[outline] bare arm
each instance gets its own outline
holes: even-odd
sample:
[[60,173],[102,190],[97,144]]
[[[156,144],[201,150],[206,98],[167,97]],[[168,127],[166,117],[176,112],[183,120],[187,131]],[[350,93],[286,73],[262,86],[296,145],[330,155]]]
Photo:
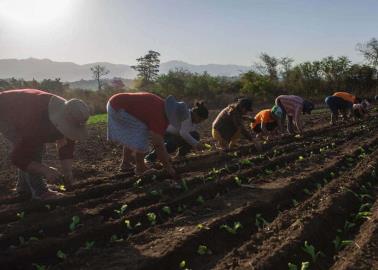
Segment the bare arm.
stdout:
[[166,148],[164,144],[164,140],[162,136],[156,133],[152,132],[151,133],[151,140],[157,154],[158,159],[163,163],[164,167],[172,177],[176,175],[175,170],[174,170],[170,160],[169,155],[166,150]]

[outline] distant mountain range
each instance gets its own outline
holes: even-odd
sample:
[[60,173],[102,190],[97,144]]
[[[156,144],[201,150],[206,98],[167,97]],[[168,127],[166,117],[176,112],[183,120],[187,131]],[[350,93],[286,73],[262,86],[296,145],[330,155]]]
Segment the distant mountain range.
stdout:
[[[99,64],[104,66],[111,72],[106,76],[109,78],[118,77],[126,79],[135,79],[136,73],[129,65],[119,64],[115,64],[104,62],[100,62],[80,65],[70,62],[57,62],[47,59],[41,59],[29,58],[27,59],[0,59],[0,79],[4,79],[13,77],[18,78],[22,78],[26,80],[32,80],[33,78],[39,81],[45,79],[59,78],[65,82],[73,82],[83,80],[90,80],[91,76],[90,67]],[[179,61],[169,61],[161,64],[160,69],[161,74],[177,68],[181,68],[193,72],[200,73],[207,72],[212,75],[217,76],[236,76],[251,69],[248,66],[211,64],[207,65],[194,65]]]

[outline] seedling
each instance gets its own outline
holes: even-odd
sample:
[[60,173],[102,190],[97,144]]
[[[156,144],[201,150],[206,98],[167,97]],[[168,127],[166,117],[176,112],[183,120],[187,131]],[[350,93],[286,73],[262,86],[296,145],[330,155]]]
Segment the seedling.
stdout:
[[342,240],[340,236],[337,235],[335,239],[334,238],[333,242],[336,252],[340,251],[341,249],[350,244],[354,242],[351,240]]
[[63,192],[66,191],[65,185],[61,184],[62,185],[58,185],[58,189]]
[[72,222],[70,223],[69,228],[72,232],[73,231],[76,229],[80,222],[80,217],[78,216],[73,216],[72,218]]
[[366,204],[362,204],[359,209],[359,212],[361,212],[365,210],[370,211],[370,210],[372,206],[372,204],[370,203],[364,203]]
[[309,189],[305,188],[303,191],[304,193],[308,195],[312,195],[312,194]]
[[256,213],[255,220],[255,224],[259,229],[269,224],[268,223],[265,219],[264,219],[260,213],[258,213],[257,215]]
[[212,148],[213,147],[209,144],[205,143],[204,146],[206,149],[211,150]]
[[299,202],[295,199],[292,199],[293,206],[297,206]]
[[39,238],[33,236],[29,238],[29,242],[32,241],[39,241]]
[[132,185],[135,187],[140,187],[142,183],[142,179],[140,178],[138,179],[137,179],[135,183]]
[[307,254],[311,256],[313,262],[315,263],[317,260],[319,256],[325,256],[323,252],[320,251],[316,252],[315,247],[307,242],[308,241],[305,241],[304,246],[303,248],[302,246],[302,250],[307,253]]
[[198,202],[200,204],[204,204],[205,202],[204,198],[200,195],[199,195],[196,200],[196,202]]
[[111,244],[112,243],[117,242],[121,242],[125,239],[122,238],[120,238],[115,234],[113,234],[110,239]]
[[17,212],[17,217],[21,219],[23,219],[25,215],[25,212],[23,211],[18,213]]
[[86,241],[84,249],[87,250],[88,250],[92,249],[95,243],[95,241]]
[[240,164],[243,165],[248,166],[252,165],[252,164],[251,160],[247,159],[244,159],[240,161]]
[[187,264],[185,260],[184,260],[180,262],[179,267],[180,269],[185,270],[189,270],[191,269],[187,268]]
[[205,245],[199,245],[197,251],[198,254],[201,255],[211,255],[212,253],[212,251]]
[[131,221],[126,219],[124,222],[126,225],[127,229],[132,230],[133,228],[131,224]]
[[345,221],[345,223],[343,229],[345,233],[349,232],[349,230],[356,226],[356,224],[348,221]]
[[161,196],[162,191],[160,190],[153,190],[149,192],[151,193],[150,194],[153,196]]
[[46,270],[46,266],[44,265],[42,265],[34,263],[31,265],[34,266],[36,270]]
[[288,269],[291,270],[298,270],[298,269],[297,265],[294,264],[289,262],[288,265]]
[[235,235],[240,228],[241,230],[243,226],[242,225],[240,222],[234,222],[233,227],[231,227],[226,224],[221,225],[220,228],[220,229],[224,229],[229,233]]
[[207,225],[201,224],[197,224],[197,228],[201,230],[204,229],[209,230],[210,229]]
[[128,206],[129,205],[125,204],[121,206],[120,209],[117,209],[113,211],[118,214],[120,218],[121,217],[122,217]]
[[299,161],[303,161],[304,159],[304,157],[303,156],[299,156],[298,159]]
[[45,205],[45,206],[48,211],[52,210],[51,209],[51,206],[48,204]]
[[181,187],[186,193],[189,189],[187,183],[185,179],[182,179],[181,183]]
[[59,250],[58,251],[56,254],[57,257],[63,260],[67,259],[67,256],[63,251]]
[[171,212],[171,208],[168,206],[164,206],[162,209],[162,211],[168,215],[169,215],[173,212]]
[[239,186],[243,185],[242,184],[242,180],[237,176],[234,177],[235,183]]
[[310,266],[310,263],[308,262],[302,262],[301,265],[301,270],[308,270]]
[[369,211],[361,211],[363,212],[358,212],[355,217],[355,220],[358,221],[364,219],[370,219],[370,217],[372,213]]
[[147,213],[147,218],[151,225],[155,225],[156,223],[156,219],[157,217],[155,213],[151,212]]

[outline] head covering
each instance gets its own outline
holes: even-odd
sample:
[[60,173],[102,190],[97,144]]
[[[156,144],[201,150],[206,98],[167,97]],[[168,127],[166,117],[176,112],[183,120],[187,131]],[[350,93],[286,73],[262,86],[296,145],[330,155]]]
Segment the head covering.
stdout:
[[179,129],[181,125],[181,122],[185,120],[189,117],[189,110],[187,106],[184,102],[178,102],[175,98],[175,97],[171,95],[166,98],[165,103],[165,109],[166,115],[170,124],[176,128]]
[[283,116],[283,112],[281,108],[279,106],[275,105],[274,105],[271,110],[272,114],[276,117],[281,119]]
[[243,108],[248,111],[252,111],[252,100],[248,98],[243,98],[238,100],[238,106],[241,108]]
[[63,135],[69,139],[77,141],[82,140],[87,136],[86,122],[90,115],[89,109],[87,105],[81,100],[77,99],[66,100],[60,97],[56,96],[52,96],[50,100],[48,108],[49,118],[52,123]]
[[307,100],[304,100],[303,105],[303,113],[311,114],[311,112],[314,108],[314,104],[311,102]]

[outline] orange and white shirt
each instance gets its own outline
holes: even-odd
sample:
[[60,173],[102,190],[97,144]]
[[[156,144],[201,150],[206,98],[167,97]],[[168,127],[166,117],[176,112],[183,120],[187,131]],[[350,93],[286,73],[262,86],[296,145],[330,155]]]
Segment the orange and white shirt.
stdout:
[[349,93],[345,92],[336,92],[332,95],[335,96],[339,97],[345,100],[346,101],[353,103],[355,103],[356,97],[353,95]]
[[255,120],[252,124],[252,128],[254,128],[262,123],[270,123],[275,122],[275,118],[274,120],[271,114],[271,109],[263,109],[265,110],[261,110],[259,113],[258,112],[254,118]]

